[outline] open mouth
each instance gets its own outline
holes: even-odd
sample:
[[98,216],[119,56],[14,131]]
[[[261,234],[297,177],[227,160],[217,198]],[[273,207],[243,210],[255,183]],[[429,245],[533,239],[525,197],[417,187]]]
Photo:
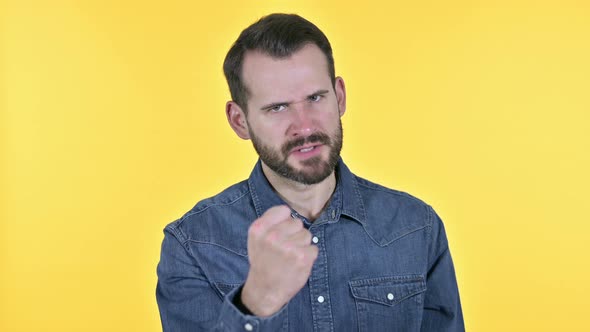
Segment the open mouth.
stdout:
[[297,150],[300,152],[308,152],[313,150],[313,148],[314,150],[316,146],[312,146],[310,147],[304,148]]
[[291,152],[292,154],[299,157],[311,157],[321,152],[321,150],[322,144],[319,144],[315,143],[317,144],[294,148]]

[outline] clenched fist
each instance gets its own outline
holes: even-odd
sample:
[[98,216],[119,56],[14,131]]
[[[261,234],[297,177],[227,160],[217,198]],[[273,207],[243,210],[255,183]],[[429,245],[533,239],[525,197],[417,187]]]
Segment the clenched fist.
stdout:
[[283,205],[270,208],[258,219],[253,222],[248,231],[248,250],[250,269],[241,296],[242,303],[254,314],[258,316],[269,316],[280,310],[306,284],[319,251],[316,246],[311,244],[311,233],[303,227],[303,223],[299,220],[294,220],[288,207]]

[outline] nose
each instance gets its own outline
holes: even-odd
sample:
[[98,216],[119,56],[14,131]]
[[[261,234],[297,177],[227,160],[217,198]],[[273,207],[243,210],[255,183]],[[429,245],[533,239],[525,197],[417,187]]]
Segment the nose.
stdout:
[[295,105],[293,105],[294,109],[291,113],[291,123],[288,129],[287,135],[291,137],[305,137],[310,135],[316,130],[315,126],[315,122],[312,116],[313,112],[310,105],[306,102],[302,102]]

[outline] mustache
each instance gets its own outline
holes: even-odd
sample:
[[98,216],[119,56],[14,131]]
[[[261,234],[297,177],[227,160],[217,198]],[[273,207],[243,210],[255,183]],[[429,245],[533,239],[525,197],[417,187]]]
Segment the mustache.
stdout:
[[306,144],[320,143],[321,144],[330,145],[331,141],[330,137],[326,133],[317,132],[319,133],[314,133],[306,137],[301,137],[285,143],[281,149],[284,156],[289,155],[290,151],[299,146],[302,146]]

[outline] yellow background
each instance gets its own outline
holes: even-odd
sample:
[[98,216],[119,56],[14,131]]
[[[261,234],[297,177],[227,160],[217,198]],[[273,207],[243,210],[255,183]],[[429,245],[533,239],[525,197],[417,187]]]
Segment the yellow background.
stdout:
[[230,97],[220,68],[226,52],[241,30],[260,16],[275,11],[296,12],[316,23],[333,43],[337,74],[346,78],[349,108],[343,119],[345,135],[343,155],[350,168],[359,175],[415,195],[432,204],[445,222],[458,276],[467,329],[471,331],[589,331],[590,259],[588,192],[590,185],[590,5],[588,1],[282,1],[7,1],[1,2],[0,92],[0,331],[159,331],[160,323],[154,294],[162,228],[203,199],[248,176],[257,157],[249,142],[238,140],[225,121],[224,102]]

